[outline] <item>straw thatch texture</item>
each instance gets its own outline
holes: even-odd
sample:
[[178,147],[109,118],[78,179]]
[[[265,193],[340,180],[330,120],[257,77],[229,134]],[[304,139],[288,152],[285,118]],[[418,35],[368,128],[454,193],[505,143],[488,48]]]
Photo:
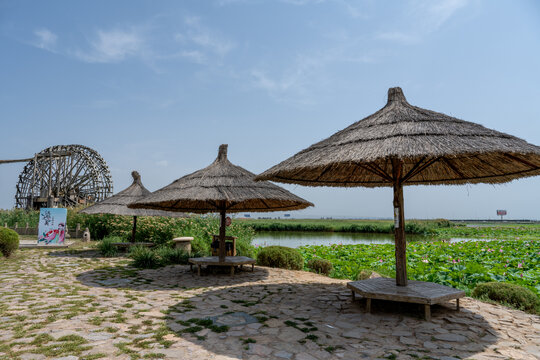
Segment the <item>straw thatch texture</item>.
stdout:
[[392,186],[392,158],[403,161],[404,184],[425,184],[503,183],[521,177],[540,175],[540,148],[516,137],[489,129],[477,124],[461,120],[439,113],[410,105],[406,100],[400,88],[390,88],[388,94],[388,102],[382,109],[300,152],[257,176],[256,180],[269,180],[313,186],[364,186],[369,187]]
[[136,171],[132,171],[133,183],[127,188],[113,196],[112,196],[81,211],[81,213],[90,214],[109,214],[131,216],[152,216],[175,217],[186,217],[187,215],[182,213],[145,209],[132,209],[127,207],[128,204],[138,200],[151,193],[151,192],[144,187],[141,181],[140,174]]
[[230,212],[240,212],[244,211],[259,212],[302,209],[314,205],[278,186],[268,182],[254,182],[255,174],[231,163],[227,158],[227,145],[221,145],[217,159],[209,166],[179,179],[167,186],[130,205],[134,208],[144,208],[175,211],[186,211],[198,213],[216,212],[223,210]]

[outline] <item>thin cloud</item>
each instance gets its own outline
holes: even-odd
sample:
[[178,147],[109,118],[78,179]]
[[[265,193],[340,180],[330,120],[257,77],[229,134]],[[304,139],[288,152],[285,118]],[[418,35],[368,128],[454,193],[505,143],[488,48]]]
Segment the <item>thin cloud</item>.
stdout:
[[222,58],[230,52],[236,46],[233,42],[227,39],[202,25],[199,17],[185,17],[184,22],[186,28],[184,31],[176,33],[174,38],[183,48],[179,55],[192,60],[197,63],[207,63],[212,58]]
[[53,52],[55,51],[58,36],[56,34],[45,28],[37,30],[34,33],[37,39],[33,43],[33,45],[41,49]]
[[145,42],[142,36],[135,29],[125,30],[115,29],[110,31],[98,30],[94,39],[90,41],[90,49],[85,51],[78,50],[73,54],[80,60],[91,63],[115,63],[120,62],[130,57],[144,56]]
[[409,20],[407,23],[407,29],[403,29],[385,32],[381,32],[375,35],[375,39],[397,42],[406,45],[414,44],[419,42],[426,36],[439,30],[444,25],[461,9],[468,5],[469,0],[423,0],[413,2],[408,6],[407,17]]

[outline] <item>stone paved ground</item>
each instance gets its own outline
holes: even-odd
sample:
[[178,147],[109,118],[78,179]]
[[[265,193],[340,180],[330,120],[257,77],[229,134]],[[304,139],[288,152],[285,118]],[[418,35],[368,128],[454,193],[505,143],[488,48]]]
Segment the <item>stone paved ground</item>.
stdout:
[[199,277],[189,272],[189,266],[171,266],[155,270],[137,270],[130,267],[124,258],[105,259],[97,257],[95,251],[81,249],[64,251],[20,250],[12,260],[0,259],[0,359],[137,359],[141,358],[194,359],[293,359],[297,360],[382,358],[395,359],[452,359],[457,358],[488,359],[540,359],[540,318],[522,312],[484,303],[468,298],[462,299],[462,312],[455,312],[453,303],[433,308],[433,321],[427,323],[420,318],[421,309],[389,303],[374,303],[374,314],[364,314],[362,301],[352,302],[344,281],[302,272],[256,267],[254,273],[242,272],[233,278],[223,273]]

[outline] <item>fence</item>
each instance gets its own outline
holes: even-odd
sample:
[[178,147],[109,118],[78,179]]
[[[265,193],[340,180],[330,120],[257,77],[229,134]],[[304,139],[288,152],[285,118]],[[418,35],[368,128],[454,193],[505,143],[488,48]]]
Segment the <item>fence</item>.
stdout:
[[[33,235],[37,236],[38,234],[38,227],[29,227],[29,223],[26,223],[24,227],[19,227],[19,223],[15,223],[15,227],[8,227],[6,222],[3,227],[5,227],[15,231],[16,232],[20,235]],[[77,224],[75,229],[71,234],[67,225],[65,230],[67,235],[66,237],[73,238],[82,238],[84,230],[81,230],[81,228],[80,224]]]

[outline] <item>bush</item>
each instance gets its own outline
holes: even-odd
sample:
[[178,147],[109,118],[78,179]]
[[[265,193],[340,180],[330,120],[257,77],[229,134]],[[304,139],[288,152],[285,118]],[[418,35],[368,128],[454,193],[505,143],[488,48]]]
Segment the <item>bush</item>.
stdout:
[[328,276],[331,271],[332,271],[333,267],[332,263],[329,261],[324,259],[316,258],[317,259],[312,259],[308,261],[307,266],[309,269],[319,274],[322,274]]
[[488,282],[476,286],[471,295],[480,299],[487,299],[525,311],[533,313],[540,314],[540,298],[530,290],[524,287],[515,284],[499,282]]
[[97,245],[98,250],[102,256],[107,257],[112,257],[117,256],[118,252],[118,248],[113,244],[115,243],[122,242],[122,239],[119,237],[109,236],[105,238]]
[[373,271],[365,269],[363,269],[359,271],[357,276],[357,280],[365,280],[370,278],[373,273]]
[[270,246],[262,248],[258,253],[257,258],[257,264],[264,266],[275,267],[294,270],[299,270],[303,269],[303,265],[304,261],[302,256],[297,249],[280,246]]
[[129,256],[133,260],[132,265],[138,268],[150,269],[154,269],[160,267],[161,263],[160,259],[157,255],[155,251],[146,247],[139,246],[135,246],[130,249]]
[[173,248],[164,246],[155,250],[156,255],[159,259],[160,263],[162,266],[178,264],[184,265],[188,264],[188,260],[190,256],[187,252],[181,249]]
[[9,257],[19,246],[19,235],[13,230],[1,227],[0,230],[0,251],[5,257]]

